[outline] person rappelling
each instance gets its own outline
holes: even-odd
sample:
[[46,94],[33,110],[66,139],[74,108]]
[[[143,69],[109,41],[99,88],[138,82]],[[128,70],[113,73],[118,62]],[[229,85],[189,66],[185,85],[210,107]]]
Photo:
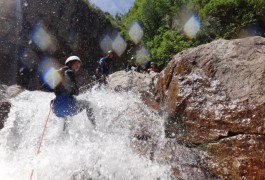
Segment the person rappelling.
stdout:
[[78,100],[74,97],[79,94],[79,88],[78,88],[76,80],[75,75],[79,70],[81,66],[82,62],[78,56],[71,56],[67,58],[65,62],[65,66],[58,70],[58,73],[60,73],[62,77],[62,81],[61,82],[54,90],[55,96],[56,96],[54,100],[53,99],[52,107],[54,114],[58,117],[62,117],[64,118],[68,116],[72,116],[77,114],[86,108],[86,112],[88,117],[91,121],[93,125],[95,125],[94,118],[92,111],[92,110],[89,106],[89,102],[84,100]]

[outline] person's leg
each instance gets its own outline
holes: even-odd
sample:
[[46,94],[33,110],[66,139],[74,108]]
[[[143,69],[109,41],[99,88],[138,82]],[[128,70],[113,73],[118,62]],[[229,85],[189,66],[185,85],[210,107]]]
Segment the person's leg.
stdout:
[[95,119],[94,115],[93,110],[89,105],[89,102],[84,100],[78,100],[77,102],[76,100],[76,105],[77,109],[76,114],[80,112],[85,109],[86,109],[86,113],[88,118],[91,122],[93,125],[94,127],[95,125]]
[[69,126],[69,122],[70,120],[68,116],[67,116],[63,118],[63,123],[64,121],[63,128],[63,132],[68,133]]

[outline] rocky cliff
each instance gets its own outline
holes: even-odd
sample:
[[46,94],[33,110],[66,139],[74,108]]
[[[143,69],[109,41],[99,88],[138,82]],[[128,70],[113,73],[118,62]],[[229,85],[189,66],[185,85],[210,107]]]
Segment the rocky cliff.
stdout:
[[101,41],[105,35],[116,35],[117,31],[103,13],[89,5],[87,1],[77,0],[69,0],[71,1],[61,0],[55,2],[51,0],[5,0],[0,2],[0,22],[1,26],[0,35],[0,53],[1,57],[0,62],[1,67],[0,76],[0,83],[9,85],[16,83],[20,84],[29,89],[35,89],[39,87],[40,76],[43,70],[41,67],[45,64],[50,63],[55,66],[59,66],[63,65],[66,58],[72,54],[80,56],[83,61],[83,67],[79,81],[84,82],[86,76],[94,73],[97,61],[101,56],[105,55],[100,45]]
[[191,49],[186,50],[176,55],[163,71],[160,73],[156,87],[156,98],[169,115],[166,124],[166,133],[169,138],[176,138],[179,142],[184,144],[189,147],[202,150],[202,159],[207,165],[210,171],[215,175],[223,179],[265,179],[265,148],[264,144],[265,140],[265,85],[264,81],[265,73],[265,39],[260,37],[248,37],[250,38],[231,40],[219,40]]

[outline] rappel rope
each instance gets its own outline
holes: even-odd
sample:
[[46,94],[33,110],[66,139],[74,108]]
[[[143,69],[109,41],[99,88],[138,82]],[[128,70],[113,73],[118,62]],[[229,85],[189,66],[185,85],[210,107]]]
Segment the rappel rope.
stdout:
[[[84,89],[84,90],[89,87],[93,84],[98,82],[102,80],[101,78],[100,78],[96,80],[91,82],[91,83],[85,85],[79,88],[80,91]],[[109,82],[110,80],[109,76],[108,75],[106,78]]]
[[90,86],[95,83],[100,81],[102,79],[97,79],[99,80],[96,80],[92,82],[81,87],[78,89],[80,90],[84,89]]
[[79,88],[79,90],[82,90],[87,88],[91,85],[97,82],[98,81],[100,80],[95,80],[97,81],[94,81]]
[[[45,123],[41,136],[40,140],[38,144],[36,155],[38,155],[40,152],[41,147],[44,136],[47,126],[50,115],[52,111],[52,109],[53,101],[51,101],[49,113],[46,119]],[[30,180],[32,180],[34,172],[34,169],[32,169],[30,177]]]

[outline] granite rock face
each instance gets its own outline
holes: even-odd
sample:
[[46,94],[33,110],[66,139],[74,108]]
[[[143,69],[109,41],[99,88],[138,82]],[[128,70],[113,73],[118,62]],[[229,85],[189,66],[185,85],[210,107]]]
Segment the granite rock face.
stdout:
[[133,71],[118,71],[110,75],[107,87],[110,88],[118,93],[131,92],[138,94],[141,98],[146,106],[146,108],[150,108],[151,111],[147,111],[142,106],[129,108],[125,113],[131,114],[127,116],[132,122],[130,129],[131,140],[130,144],[133,150],[140,155],[148,158],[153,161],[170,166],[170,179],[192,179],[195,177],[198,179],[204,179],[206,180],[215,179],[215,177],[208,173],[206,168],[200,164],[199,151],[194,151],[188,147],[178,144],[176,140],[167,138],[160,138],[161,134],[164,134],[163,129],[163,117],[157,118],[162,111],[159,104],[155,100],[153,92],[157,81],[157,73],[140,73]]
[[261,37],[249,37],[249,38],[230,40],[219,40],[184,51],[176,55],[163,71],[160,73],[156,87],[156,98],[160,105],[164,107],[168,114],[168,118],[166,124],[166,134],[168,137],[177,138],[179,142],[187,145],[201,149],[206,153],[203,159],[207,160],[209,169],[216,175],[224,179],[264,179],[265,175],[264,171],[265,167],[264,147],[265,137],[265,85],[264,81],[265,73],[265,39]]
[[155,101],[153,92],[154,90],[157,79],[157,73],[150,73],[152,74],[144,73],[140,73],[133,71],[127,71],[129,72],[123,71],[118,71],[110,75],[109,82],[108,86],[116,91],[126,91],[139,92],[143,101],[144,101],[147,106],[157,111],[160,111],[160,107],[158,103]]

